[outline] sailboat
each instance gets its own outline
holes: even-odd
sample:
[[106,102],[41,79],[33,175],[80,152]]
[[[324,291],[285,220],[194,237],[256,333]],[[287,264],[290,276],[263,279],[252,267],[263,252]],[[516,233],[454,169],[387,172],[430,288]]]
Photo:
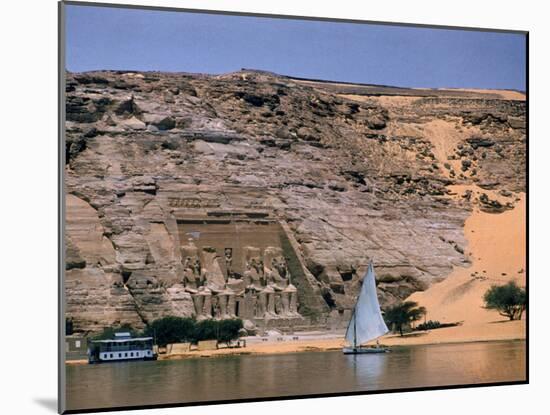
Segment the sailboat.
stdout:
[[382,316],[376,290],[374,266],[372,260],[369,263],[368,269],[364,277],[360,293],[354,308],[352,316],[347,328],[345,339],[349,345],[343,348],[343,354],[387,353],[389,349],[378,345],[374,347],[362,347],[361,345],[367,342],[377,339],[389,331]]

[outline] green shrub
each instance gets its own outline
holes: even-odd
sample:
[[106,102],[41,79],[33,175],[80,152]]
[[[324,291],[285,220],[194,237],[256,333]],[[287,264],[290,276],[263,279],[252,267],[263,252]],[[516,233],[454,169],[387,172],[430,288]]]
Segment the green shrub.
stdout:
[[418,303],[411,301],[407,301],[393,306],[385,310],[384,317],[386,324],[390,327],[394,326],[399,332],[402,337],[403,334],[403,326],[418,320],[427,313],[425,307],[418,307]]
[[436,329],[441,327],[441,323],[439,321],[435,321],[430,320],[428,321],[420,324],[414,329],[417,330],[429,330]]
[[74,332],[74,327],[73,320],[69,318],[66,318],[65,321],[65,334],[68,335],[72,335]]
[[[172,316],[168,316],[155,320],[146,326],[142,335],[154,338],[157,345],[164,347],[168,344],[175,343],[189,342],[194,343],[204,340],[215,340],[226,343],[239,338],[239,332],[243,327],[243,323],[241,319],[236,319],[218,320],[210,319],[197,322],[195,319]],[[114,338],[116,332],[129,332],[134,338],[141,334],[127,325],[123,325],[116,328],[108,327],[92,339],[98,340]]]
[[172,316],[167,316],[154,321],[145,328],[144,335],[153,337],[159,346],[163,347],[170,343],[175,343],[190,342],[194,341],[195,333],[195,320],[191,318],[184,318]]
[[243,327],[243,323],[241,319],[230,319],[226,320],[222,320],[217,322],[219,327],[218,336],[218,341],[222,342],[227,343],[238,338],[239,338],[239,332]]
[[204,320],[196,323],[195,330],[194,342],[205,340],[214,340],[218,339],[219,335],[219,325],[217,321],[212,319]]
[[507,317],[511,320],[520,320],[527,304],[527,297],[526,290],[520,287],[513,281],[501,286],[492,285],[484,295],[485,308],[497,310],[500,315]]
[[414,330],[420,331],[425,330],[430,330],[442,328],[453,327],[461,325],[462,324],[458,322],[448,323],[440,323],[439,321],[435,321],[429,320],[429,321],[419,324]]

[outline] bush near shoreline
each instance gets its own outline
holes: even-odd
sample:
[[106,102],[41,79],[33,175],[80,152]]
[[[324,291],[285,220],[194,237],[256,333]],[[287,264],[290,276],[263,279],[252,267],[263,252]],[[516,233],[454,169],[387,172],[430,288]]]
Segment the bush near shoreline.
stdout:
[[193,318],[185,318],[173,316],[168,316],[155,320],[146,326],[142,332],[135,330],[129,325],[124,325],[117,327],[107,327],[100,333],[92,337],[94,340],[109,339],[113,339],[116,332],[128,332],[134,337],[140,336],[153,337],[158,346],[163,347],[171,343],[191,343],[195,344],[204,340],[216,340],[223,343],[228,343],[239,338],[241,331],[243,328],[243,323],[241,319],[233,319],[217,320],[211,319],[198,321]]

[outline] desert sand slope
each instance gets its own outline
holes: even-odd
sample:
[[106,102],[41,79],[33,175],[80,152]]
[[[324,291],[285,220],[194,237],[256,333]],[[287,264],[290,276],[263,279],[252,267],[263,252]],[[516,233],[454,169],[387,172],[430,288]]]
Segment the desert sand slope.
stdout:
[[[485,213],[476,208],[465,223],[465,234],[469,242],[467,253],[472,263],[469,268],[456,267],[450,276],[423,292],[416,292],[408,298],[426,307],[428,311],[427,319],[436,320],[443,322],[463,322],[463,326],[449,332],[458,335],[468,333],[468,338],[475,337],[477,332],[482,339],[492,334],[506,333],[518,339],[525,336],[525,322],[506,322],[506,317],[500,316],[497,312],[483,308],[483,295],[492,284],[500,285],[512,280],[525,287],[526,279],[525,269],[526,265],[526,223],[525,194],[521,193],[515,208],[500,214]],[[458,197],[466,190],[481,191],[473,186],[457,186],[455,190]]]
[[520,91],[510,90],[481,89],[476,89],[456,88],[450,89],[440,89],[443,91],[458,91],[471,92],[481,94],[494,94],[498,95],[501,99],[512,100],[518,100],[523,101],[526,99],[526,95]]

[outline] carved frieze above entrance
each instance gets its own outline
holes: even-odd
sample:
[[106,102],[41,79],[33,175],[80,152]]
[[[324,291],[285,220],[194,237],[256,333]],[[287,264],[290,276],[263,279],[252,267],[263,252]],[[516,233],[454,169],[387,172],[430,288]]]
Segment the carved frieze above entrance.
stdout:
[[172,197],[168,198],[168,207],[177,208],[216,208],[220,206],[219,202],[215,200],[206,199],[198,198],[187,198]]

